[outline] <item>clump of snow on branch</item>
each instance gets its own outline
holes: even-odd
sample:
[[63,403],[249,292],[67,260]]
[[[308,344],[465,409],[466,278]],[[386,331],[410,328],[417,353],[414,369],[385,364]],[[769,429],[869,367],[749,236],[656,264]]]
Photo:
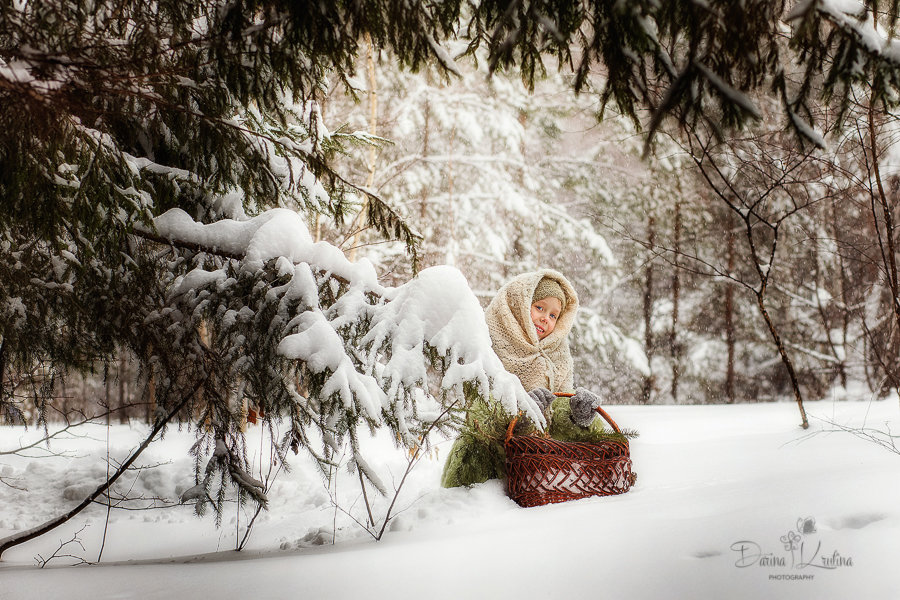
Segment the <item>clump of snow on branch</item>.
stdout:
[[244,269],[259,270],[266,261],[283,257],[295,264],[306,263],[334,275],[365,285],[368,290],[379,293],[384,290],[377,282],[376,272],[371,262],[366,259],[353,263],[347,260],[339,249],[326,242],[314,243],[303,218],[295,212],[285,208],[277,208],[245,221],[225,219],[209,224],[197,223],[182,209],[171,209],[153,221],[160,236],[173,241],[190,242],[211,250],[244,257],[243,265]]
[[354,397],[361,399],[363,410],[369,419],[378,419],[380,412],[386,401],[386,396],[373,377],[358,372],[346,352],[342,339],[322,313],[315,311],[307,311],[300,315],[295,324],[299,331],[284,338],[278,345],[278,353],[286,358],[303,361],[312,372],[332,372],[321,393],[326,396],[339,394],[345,408],[352,407]]
[[374,349],[390,345],[390,358],[383,367],[381,376],[391,395],[401,388],[410,388],[423,385],[427,380],[425,366],[421,361],[424,342],[440,355],[447,357],[448,365],[441,380],[440,389],[460,391],[464,382],[474,382],[483,396],[493,395],[510,414],[523,409],[536,422],[543,422],[540,414],[515,377],[506,371],[493,351],[483,311],[462,274],[453,266],[437,266],[422,271],[415,279],[386,293],[387,302],[378,308],[373,318],[373,327],[364,341]]

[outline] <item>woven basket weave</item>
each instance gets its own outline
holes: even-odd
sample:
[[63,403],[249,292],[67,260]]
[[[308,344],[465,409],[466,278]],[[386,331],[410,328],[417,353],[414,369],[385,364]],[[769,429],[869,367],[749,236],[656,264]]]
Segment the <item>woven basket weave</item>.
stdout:
[[[615,495],[627,492],[636,480],[636,474],[632,472],[632,463],[627,439],[604,441],[598,443],[566,442],[530,435],[513,435],[514,419],[507,431],[505,442],[506,464],[509,497],[522,506],[529,507],[595,496]],[[610,425],[617,434],[622,432],[605,411],[598,407],[597,411]]]

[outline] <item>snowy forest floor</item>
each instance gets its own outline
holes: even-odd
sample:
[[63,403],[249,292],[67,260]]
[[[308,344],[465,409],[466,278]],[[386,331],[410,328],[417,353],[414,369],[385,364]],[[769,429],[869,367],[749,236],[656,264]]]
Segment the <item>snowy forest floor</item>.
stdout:
[[[895,565],[900,548],[900,455],[835,427],[865,427],[887,432],[900,423],[896,398],[884,401],[824,401],[807,403],[811,429],[800,430],[798,408],[792,403],[721,406],[607,406],[619,425],[640,431],[631,448],[638,483],[627,494],[527,509],[515,506],[497,481],[462,489],[440,489],[438,482],[449,442],[414,468],[397,501],[402,510],[379,543],[334,507],[331,499],[354,514],[363,515],[357,480],[345,474],[331,494],[310,460],[294,456],[291,473],[280,473],[270,494],[270,510],[258,519],[244,551],[233,551],[249,517],[233,508],[217,529],[211,514],[199,519],[189,505],[142,511],[112,510],[104,545],[106,506],[94,505],[57,531],[7,551],[0,563],[0,599],[295,598],[682,598],[900,598],[900,574]],[[0,456],[0,538],[34,526],[76,505],[106,475],[106,453],[120,460],[140,439],[144,426],[92,427],[89,436],[54,442],[53,449],[66,455],[32,458]],[[172,429],[140,458],[146,468],[128,482],[131,496],[175,498],[193,485],[192,432]],[[401,478],[406,455],[378,437],[368,442],[369,462],[393,473],[385,480],[389,487]],[[43,570],[36,565],[78,532],[83,548],[69,543],[62,552],[95,563],[102,544],[102,563],[69,567],[73,559],[53,559]],[[34,429],[0,427],[0,452],[38,436]],[[260,448],[258,429],[249,430],[250,449]],[[376,517],[384,511],[389,498],[376,505]]]

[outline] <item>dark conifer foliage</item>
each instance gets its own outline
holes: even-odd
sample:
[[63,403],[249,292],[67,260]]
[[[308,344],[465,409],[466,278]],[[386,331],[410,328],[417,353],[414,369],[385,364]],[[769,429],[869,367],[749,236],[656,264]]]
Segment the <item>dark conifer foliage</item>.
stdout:
[[[36,382],[72,367],[83,368],[125,346],[140,354],[162,351],[147,338],[146,314],[165,303],[161,292],[191,255],[171,261],[149,253],[131,234],[149,228],[150,219],[175,206],[206,222],[233,215],[220,203],[223,196],[236,193],[248,214],[279,205],[325,214],[340,223],[346,192],[361,192],[328,167],[329,158],[339,147],[341,135],[326,135],[316,104],[326,74],[344,79],[351,72],[359,40],[366,31],[381,44],[394,44],[412,67],[420,65],[432,52],[428,30],[443,26],[421,7],[398,8],[389,3],[55,2],[0,3],[0,261],[3,354],[5,367],[37,376],[29,379],[34,397],[41,404]],[[415,258],[414,235],[389,207],[370,196],[370,221],[379,231],[406,241]],[[305,171],[324,184],[326,193],[317,193]],[[17,382],[6,383],[2,398],[8,401]]]
[[[762,115],[750,98],[751,93],[773,91],[781,97],[786,124],[803,138],[816,144],[820,142],[809,126],[814,124],[812,105],[823,96],[837,101],[842,110],[849,108],[851,87],[855,82],[873,82],[876,101],[897,106],[900,62],[885,38],[896,30],[900,1],[862,0],[858,11],[827,0],[783,0],[627,1],[488,0],[474,3],[466,34],[472,36],[471,46],[488,45],[493,69],[519,67],[527,84],[543,71],[545,58],[556,58],[556,67],[571,68],[575,74],[573,86],[576,91],[590,89],[591,73],[598,69],[605,75],[601,98],[604,105],[609,104],[647,126],[651,137],[668,116],[691,128],[700,121],[722,132]],[[652,116],[644,121],[644,110],[649,110]]]

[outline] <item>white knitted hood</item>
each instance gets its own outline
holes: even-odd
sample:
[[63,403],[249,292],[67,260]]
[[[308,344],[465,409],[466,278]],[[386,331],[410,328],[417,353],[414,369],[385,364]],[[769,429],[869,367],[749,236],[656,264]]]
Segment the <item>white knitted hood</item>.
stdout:
[[[572,362],[567,336],[574,322],[578,306],[577,294],[568,280],[556,270],[545,269],[519,275],[500,289],[485,311],[493,348],[507,370],[518,377],[527,391],[544,386],[554,392],[573,390]],[[552,333],[542,340],[538,339],[530,314],[533,292],[543,277],[554,279],[561,287],[566,297],[566,307],[560,316]]]

